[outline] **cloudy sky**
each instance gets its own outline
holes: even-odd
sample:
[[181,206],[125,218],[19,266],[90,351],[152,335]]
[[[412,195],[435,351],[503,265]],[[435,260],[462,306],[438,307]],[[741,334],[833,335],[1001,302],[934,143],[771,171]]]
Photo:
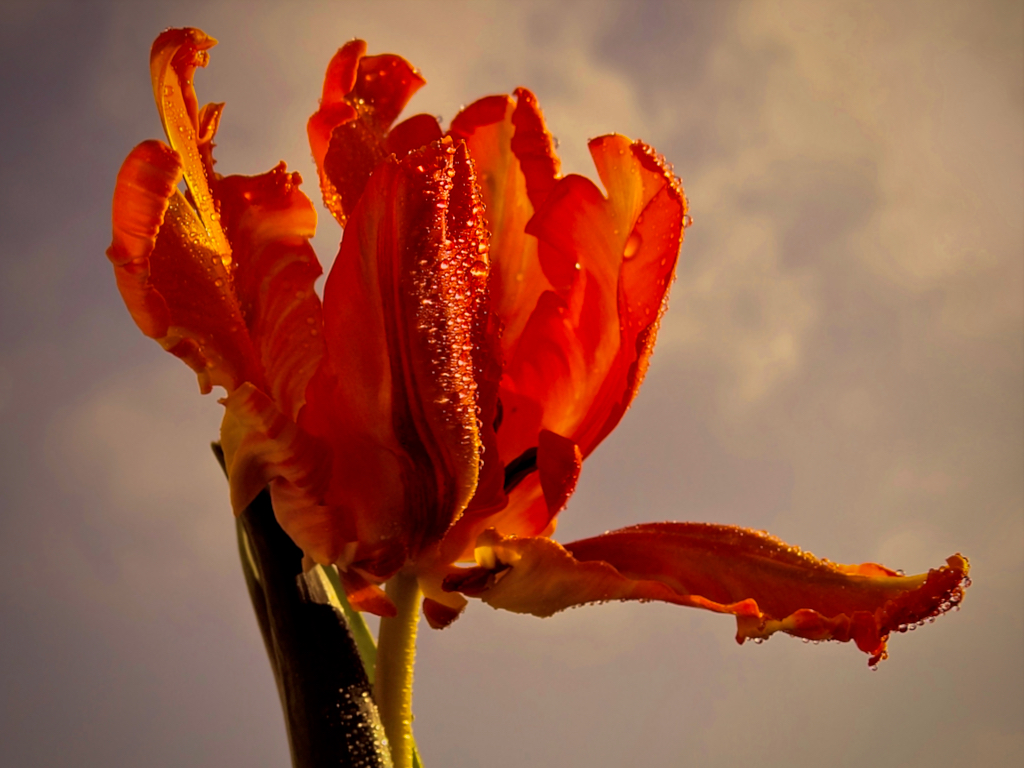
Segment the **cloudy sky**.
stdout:
[[[1011,766],[1024,760],[1024,185],[1024,23],[1021,2],[807,2],[352,3],[4,3],[0,16],[2,70],[0,272],[0,747],[5,766],[283,766],[288,755],[277,697],[238,566],[225,484],[207,446],[220,424],[216,398],[198,396],[194,375],[138,332],[123,308],[105,258],[114,175],[132,145],[161,133],[147,73],[149,44],[167,26],[198,25],[221,41],[196,83],[201,101],[227,101],[218,143],[219,171],[260,173],[284,158],[317,191],[304,129],[332,52],[352,36],[412,60],[430,81],[409,108],[449,117],[476,97],[529,85],[540,99],[568,171],[591,173],[585,139],[613,130],[649,141],[672,161],[688,192],[694,218],[648,380],[622,424],[590,459],[558,532],[564,541],[640,521],[691,520],[751,525],[838,562],[877,561],[912,572],[927,570],[958,550],[971,558],[974,581],[962,611],[890,642],[891,658],[875,673],[849,644],[805,645],[788,637],[738,647],[731,618],[661,605],[606,605],[541,620],[497,612],[477,603],[448,631],[422,629],[415,702],[417,736],[427,768],[740,765]],[[333,259],[340,231],[322,208],[316,248],[325,265]]]

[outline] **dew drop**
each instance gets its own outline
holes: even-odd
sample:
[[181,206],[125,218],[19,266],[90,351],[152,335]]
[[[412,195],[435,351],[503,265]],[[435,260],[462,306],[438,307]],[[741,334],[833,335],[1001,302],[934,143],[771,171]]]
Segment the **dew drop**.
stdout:
[[638,252],[642,243],[642,237],[637,231],[633,231],[630,235],[625,244],[623,255],[623,259],[632,259]]

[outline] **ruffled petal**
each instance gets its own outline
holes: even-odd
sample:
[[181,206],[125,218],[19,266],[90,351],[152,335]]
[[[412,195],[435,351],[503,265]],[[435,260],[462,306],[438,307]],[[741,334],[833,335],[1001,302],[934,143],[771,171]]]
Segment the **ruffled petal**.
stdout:
[[153,89],[157,107],[171,147],[177,151],[181,159],[183,174],[191,194],[191,200],[202,226],[197,234],[203,235],[204,247],[217,253],[228,268],[231,260],[231,249],[219,221],[219,214],[212,191],[212,140],[223,105],[210,105],[200,112],[193,84],[195,69],[207,66],[209,59],[208,49],[216,45],[217,40],[194,28],[173,28],[165,31],[155,40],[151,49],[150,64]]
[[301,178],[298,173],[288,173],[283,162],[268,173],[257,176],[230,176],[219,180],[217,186],[223,221],[234,250],[233,288],[238,297],[248,330],[255,344],[270,396],[285,415],[295,419],[305,399],[306,388],[323,355],[322,316],[320,301],[314,290],[314,282],[323,271],[308,240],[315,234],[316,215],[311,202],[298,188]]
[[[525,229],[539,239],[539,259],[551,287],[540,295],[507,364],[500,395],[505,416],[498,438],[500,455],[506,461],[537,445],[539,432],[544,428],[574,441],[585,458],[616,425],[634,397],[645,374],[682,239],[687,203],[678,182],[662,159],[645,144],[614,135],[591,140],[590,149],[608,197],[584,177],[571,175],[557,181]],[[525,529],[527,520],[541,521],[546,506],[534,487],[524,483],[511,497],[505,517],[519,517],[523,523],[513,528],[533,536]]]
[[477,544],[477,566],[446,578],[443,588],[485,600],[491,606],[545,617],[571,606],[610,600],[660,600],[737,616],[737,641],[765,639],[777,630],[811,640],[854,641],[874,664],[886,657],[886,641],[893,631],[903,632],[941,614],[959,603],[968,584],[968,561],[958,554],[949,558],[946,565],[923,574],[908,577],[878,565],[843,566],[820,560],[768,535],[735,527],[704,524],[664,523],[635,526],[562,546],[547,538],[503,537],[492,529],[483,534]]
[[208,247],[204,227],[193,207],[175,188],[181,176],[180,155],[160,142],[150,141],[141,144],[129,154],[118,175],[113,202],[113,243],[106,253],[114,266],[121,295],[140,329],[187,363],[197,373],[203,393],[220,384],[230,391],[244,381],[262,382],[262,374],[236,297],[231,287],[231,277],[219,254]]
[[278,409],[268,396],[249,383],[244,383],[224,399],[225,413],[221,428],[221,441],[229,479],[232,507],[239,515],[264,487],[269,485],[275,515],[280,525],[305,554],[320,564],[334,563],[341,556],[345,539],[344,519],[323,504],[330,466],[323,444],[308,435]]
[[413,552],[436,541],[465,508],[476,486],[481,445],[476,413],[481,325],[486,325],[487,240],[475,178],[466,150],[447,139],[411,154],[399,163],[391,159],[379,168],[356,210],[325,288],[324,312],[328,359],[324,372],[313,380],[303,421],[335,447],[335,480],[330,497],[354,510],[361,541],[401,540]]
[[525,178],[527,193],[534,208],[539,209],[553,189],[560,174],[560,161],[556,154],[554,140],[547,128],[535,96],[529,89],[520,87],[514,92],[517,100],[516,108],[512,116],[512,123],[516,127],[510,147],[520,165]]
[[[635,394],[644,373],[675,266],[682,239],[686,202],[678,182],[664,163],[647,145],[615,135],[592,140],[589,148],[609,197],[604,197],[590,181],[573,175],[560,180],[526,229],[541,241],[541,264],[564,305],[552,300],[538,310],[546,315],[536,325],[537,334],[560,325],[558,343],[523,343],[509,370],[513,390],[542,404],[544,427],[573,439],[586,457],[617,422]],[[566,390],[566,376],[576,385]],[[555,375],[543,376],[552,364]]]
[[[325,204],[343,226],[353,212],[373,170],[393,150],[387,147],[387,131],[411,97],[426,81],[405,59],[391,54],[367,56],[365,42],[354,39],[338,50],[328,66],[319,110],[308,121],[307,132],[319,175]],[[421,121],[403,131],[421,138],[425,129]]]
[[540,266],[536,238],[525,231],[527,223],[555,184],[560,169],[553,140],[547,130],[533,94],[521,88],[516,91],[516,101],[507,96],[493,96],[478,100],[460,112],[452,122],[448,135],[466,142],[479,175],[491,239],[491,272],[490,289],[493,310],[503,323],[502,350],[505,358],[510,359],[539,296],[551,287]]
[[[316,216],[308,199],[298,191],[299,176],[285,172],[283,164],[263,176],[218,178],[213,172],[213,142],[224,104],[209,104],[199,110],[192,80],[195,69],[208,63],[208,49],[216,42],[197,29],[169,29],[155,40],[150,60],[155,99],[172,147],[148,141],[136,148],[122,166],[115,189],[113,219],[114,238],[109,253],[127,306],[141,329],[196,370],[204,393],[219,384],[230,392],[246,381],[267,392],[287,415],[294,419],[302,405],[305,387],[322,354],[320,306],[312,286],[321,269],[307,241],[315,232]],[[183,176],[190,188],[186,197],[175,188]]]

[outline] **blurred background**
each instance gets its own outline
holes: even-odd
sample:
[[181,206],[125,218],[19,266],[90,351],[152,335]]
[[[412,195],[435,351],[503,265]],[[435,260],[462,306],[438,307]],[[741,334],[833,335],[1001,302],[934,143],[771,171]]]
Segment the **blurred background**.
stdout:
[[649,141],[672,161],[688,192],[694,216],[649,376],[633,409],[587,464],[557,535],[565,541],[640,521],[693,520],[754,526],[837,562],[877,561],[911,572],[925,571],[959,550],[971,558],[974,583],[960,612],[890,641],[891,658],[874,674],[852,645],[807,645],[782,635],[761,646],[735,644],[733,619],[670,606],[615,604],[576,610],[545,620],[496,612],[477,602],[447,631],[421,630],[415,697],[416,733],[427,768],[740,765],[1015,766],[1024,763],[1024,82],[1022,2],[827,2],[239,3],[7,2],[0,12],[2,191],[0,248],[0,742],[4,766],[284,766],[288,751],[277,697],[238,565],[225,481],[208,448],[220,425],[216,396],[199,397],[194,374],[137,331],[118,296],[106,258],[113,177],[131,146],[162,133],[150,90],[148,46],[165,26],[199,26],[221,41],[196,79],[200,101],[227,101],[216,150],[221,173],[262,173],[283,158],[302,174],[321,215],[315,248],[326,266],[335,257],[340,231],[321,205],[305,135],[330,55],[352,36],[413,61],[430,81],[409,107],[450,118],[474,98],[527,85],[538,95],[568,171],[593,175],[585,139],[612,130]]

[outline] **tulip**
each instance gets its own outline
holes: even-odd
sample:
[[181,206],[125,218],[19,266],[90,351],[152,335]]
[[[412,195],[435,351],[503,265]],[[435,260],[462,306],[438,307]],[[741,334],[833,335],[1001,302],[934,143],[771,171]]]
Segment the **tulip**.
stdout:
[[154,93],[169,142],[145,141],[132,151],[118,175],[113,208],[113,243],[108,251],[122,296],[138,327],[196,371],[203,393],[218,385],[226,391],[221,436],[235,514],[240,514],[266,486],[279,524],[303,552],[305,564],[337,568],[345,596],[354,609],[382,616],[374,691],[397,767],[411,765],[411,675],[418,611],[437,629],[451,624],[472,598],[515,612],[547,616],[571,606],[615,600],[658,600],[735,615],[738,641],[761,641],[777,631],[812,640],[852,641],[876,663],[886,657],[888,636],[935,617],[961,601],[969,565],[959,554],[925,575],[908,576],[873,563],[847,567],[820,560],[763,533],[723,525],[671,522],[638,525],[563,545],[552,538],[557,518],[576,486],[583,461],[620,421],[644,379],[689,217],[687,199],[671,167],[648,145],[616,134],[592,139],[589,147],[603,190],[581,175],[560,175],[558,157],[534,95],[525,89],[479,100],[459,112],[446,131],[428,114],[395,123],[409,99],[425,82],[414,66],[394,55],[367,56],[362,40],[345,44],[328,65],[320,107],[306,126],[325,204],[345,232],[320,302],[312,286],[322,270],[308,242],[317,223],[313,207],[283,163],[262,176],[220,176],[211,151],[223,104],[198,105],[191,79],[215,41],[197,29],[173,29],[156,38],[151,58]]

